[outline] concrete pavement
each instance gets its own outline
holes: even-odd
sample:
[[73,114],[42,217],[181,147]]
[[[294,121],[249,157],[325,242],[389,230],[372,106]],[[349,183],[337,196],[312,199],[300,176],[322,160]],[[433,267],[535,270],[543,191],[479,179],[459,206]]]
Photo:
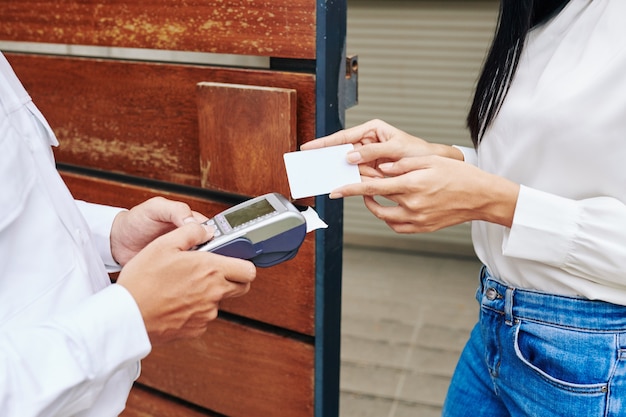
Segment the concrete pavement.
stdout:
[[424,256],[416,254],[358,248],[347,246],[344,250],[340,413],[340,417],[439,417],[447,388],[457,360],[477,317],[478,308],[474,296],[480,264],[476,258]]

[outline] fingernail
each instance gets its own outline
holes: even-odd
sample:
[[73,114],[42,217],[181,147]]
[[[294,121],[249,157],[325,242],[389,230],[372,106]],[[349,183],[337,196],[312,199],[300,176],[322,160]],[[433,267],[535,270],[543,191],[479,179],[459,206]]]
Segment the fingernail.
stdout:
[[393,164],[394,163],[383,163],[379,165],[379,168],[382,170],[388,170],[392,168]]
[[183,222],[184,224],[191,223],[197,223],[197,220],[193,217],[191,216],[184,219],[183,218]]
[[351,163],[359,163],[361,160],[362,162],[362,157],[360,153],[356,151],[354,151],[347,154],[347,161]]
[[338,199],[343,197],[343,195],[341,193],[337,192],[332,192],[329,194],[329,198],[332,199]]

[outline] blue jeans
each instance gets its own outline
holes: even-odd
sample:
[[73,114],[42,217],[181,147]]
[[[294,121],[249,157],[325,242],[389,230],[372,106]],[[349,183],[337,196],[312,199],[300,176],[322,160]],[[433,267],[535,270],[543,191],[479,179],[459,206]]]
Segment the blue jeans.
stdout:
[[481,282],[476,297],[480,304],[480,317],[461,356],[453,377],[443,409],[443,417],[550,417],[554,416],[573,417],[609,417],[626,416],[626,307],[598,301],[552,295],[533,291],[511,288],[493,279],[484,267],[481,272]]

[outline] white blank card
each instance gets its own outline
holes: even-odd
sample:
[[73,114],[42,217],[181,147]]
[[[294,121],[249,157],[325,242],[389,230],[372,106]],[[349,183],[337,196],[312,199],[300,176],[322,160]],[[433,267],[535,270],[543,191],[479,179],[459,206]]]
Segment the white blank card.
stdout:
[[298,199],[308,197],[326,194],[343,185],[361,182],[358,166],[348,163],[346,159],[347,153],[354,148],[352,144],[346,144],[325,148],[285,153],[284,158],[291,194],[294,199]]

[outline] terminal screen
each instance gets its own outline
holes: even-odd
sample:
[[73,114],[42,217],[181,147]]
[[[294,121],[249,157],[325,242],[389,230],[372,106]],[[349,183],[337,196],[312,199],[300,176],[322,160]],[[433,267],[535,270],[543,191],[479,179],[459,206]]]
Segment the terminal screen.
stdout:
[[276,211],[272,205],[265,199],[261,200],[261,201],[253,203],[233,212],[225,214],[224,216],[232,228],[235,228],[243,224],[262,216],[272,213]]

